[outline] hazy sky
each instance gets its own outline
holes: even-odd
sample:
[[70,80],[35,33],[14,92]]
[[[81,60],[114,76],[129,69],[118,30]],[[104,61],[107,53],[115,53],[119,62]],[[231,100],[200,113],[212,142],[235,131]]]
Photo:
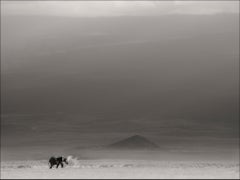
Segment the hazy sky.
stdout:
[[138,1],[128,2],[124,1],[90,2],[77,1],[71,2],[62,1],[50,2],[25,2],[21,1],[11,2],[1,2],[1,73],[2,135],[4,147],[24,145],[48,145],[54,142],[72,141],[73,137],[86,144],[90,142],[78,134],[85,133],[92,133],[91,143],[105,133],[150,133],[159,138],[164,136],[181,137],[236,138],[239,132],[238,126],[239,114],[239,1],[213,1],[209,2],[199,1],[156,1],[150,2]]
[[14,15],[42,15],[65,16],[89,17],[110,16],[127,16],[131,15],[136,16],[147,16],[167,14],[207,14],[230,13],[239,13],[239,1],[209,1],[211,2],[203,1],[134,1],[130,2],[124,1],[62,1],[33,1],[35,2],[27,1],[23,2],[21,1],[17,1],[13,2],[5,1],[2,5],[3,14]]

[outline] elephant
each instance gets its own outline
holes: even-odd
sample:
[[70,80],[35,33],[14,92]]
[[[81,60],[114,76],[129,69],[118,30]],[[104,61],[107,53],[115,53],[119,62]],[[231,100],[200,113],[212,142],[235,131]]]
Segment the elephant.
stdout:
[[67,160],[68,159],[61,156],[59,157],[54,157],[54,156],[49,159],[49,164],[50,170],[55,164],[57,169],[60,164],[63,169],[64,164],[63,166],[63,162],[67,164],[68,164]]

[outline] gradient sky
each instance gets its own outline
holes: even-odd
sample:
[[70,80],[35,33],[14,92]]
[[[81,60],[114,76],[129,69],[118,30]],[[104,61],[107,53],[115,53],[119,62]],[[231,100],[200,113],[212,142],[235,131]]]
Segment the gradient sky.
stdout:
[[108,16],[106,17],[115,16],[152,16],[168,14],[208,14],[235,13],[239,13],[239,1],[209,1],[211,2],[203,1],[129,1],[131,2],[123,1],[58,1],[24,1],[3,1],[2,4],[2,14],[13,15],[40,15],[63,16],[91,17]]
[[[199,1],[160,1],[148,2],[140,1],[128,2],[124,1],[90,2],[77,1],[71,2],[62,1],[52,2],[15,2],[1,1],[1,69],[2,139],[3,147],[7,148],[19,146],[42,145],[58,141],[70,141],[78,136],[83,144],[92,144],[99,140],[100,134],[115,133],[116,138],[120,134],[143,133],[155,133],[154,138],[166,136],[177,137],[183,137],[234,138],[238,137],[239,104],[239,1],[213,1],[209,2]],[[94,134],[82,139],[81,133]]]

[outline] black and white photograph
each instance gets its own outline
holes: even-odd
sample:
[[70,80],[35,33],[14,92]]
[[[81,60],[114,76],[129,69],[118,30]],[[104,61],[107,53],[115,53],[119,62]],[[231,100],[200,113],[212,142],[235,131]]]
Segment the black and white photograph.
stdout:
[[195,0],[144,0],[105,1],[61,0],[1,0],[1,170],[0,179],[240,179],[239,104],[239,0],[211,0],[207,1]]

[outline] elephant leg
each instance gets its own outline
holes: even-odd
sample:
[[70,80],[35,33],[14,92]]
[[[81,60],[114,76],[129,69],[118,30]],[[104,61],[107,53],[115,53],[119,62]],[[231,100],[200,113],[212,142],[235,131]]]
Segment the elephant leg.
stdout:
[[49,167],[50,169],[54,166],[53,165],[50,161],[49,163]]

